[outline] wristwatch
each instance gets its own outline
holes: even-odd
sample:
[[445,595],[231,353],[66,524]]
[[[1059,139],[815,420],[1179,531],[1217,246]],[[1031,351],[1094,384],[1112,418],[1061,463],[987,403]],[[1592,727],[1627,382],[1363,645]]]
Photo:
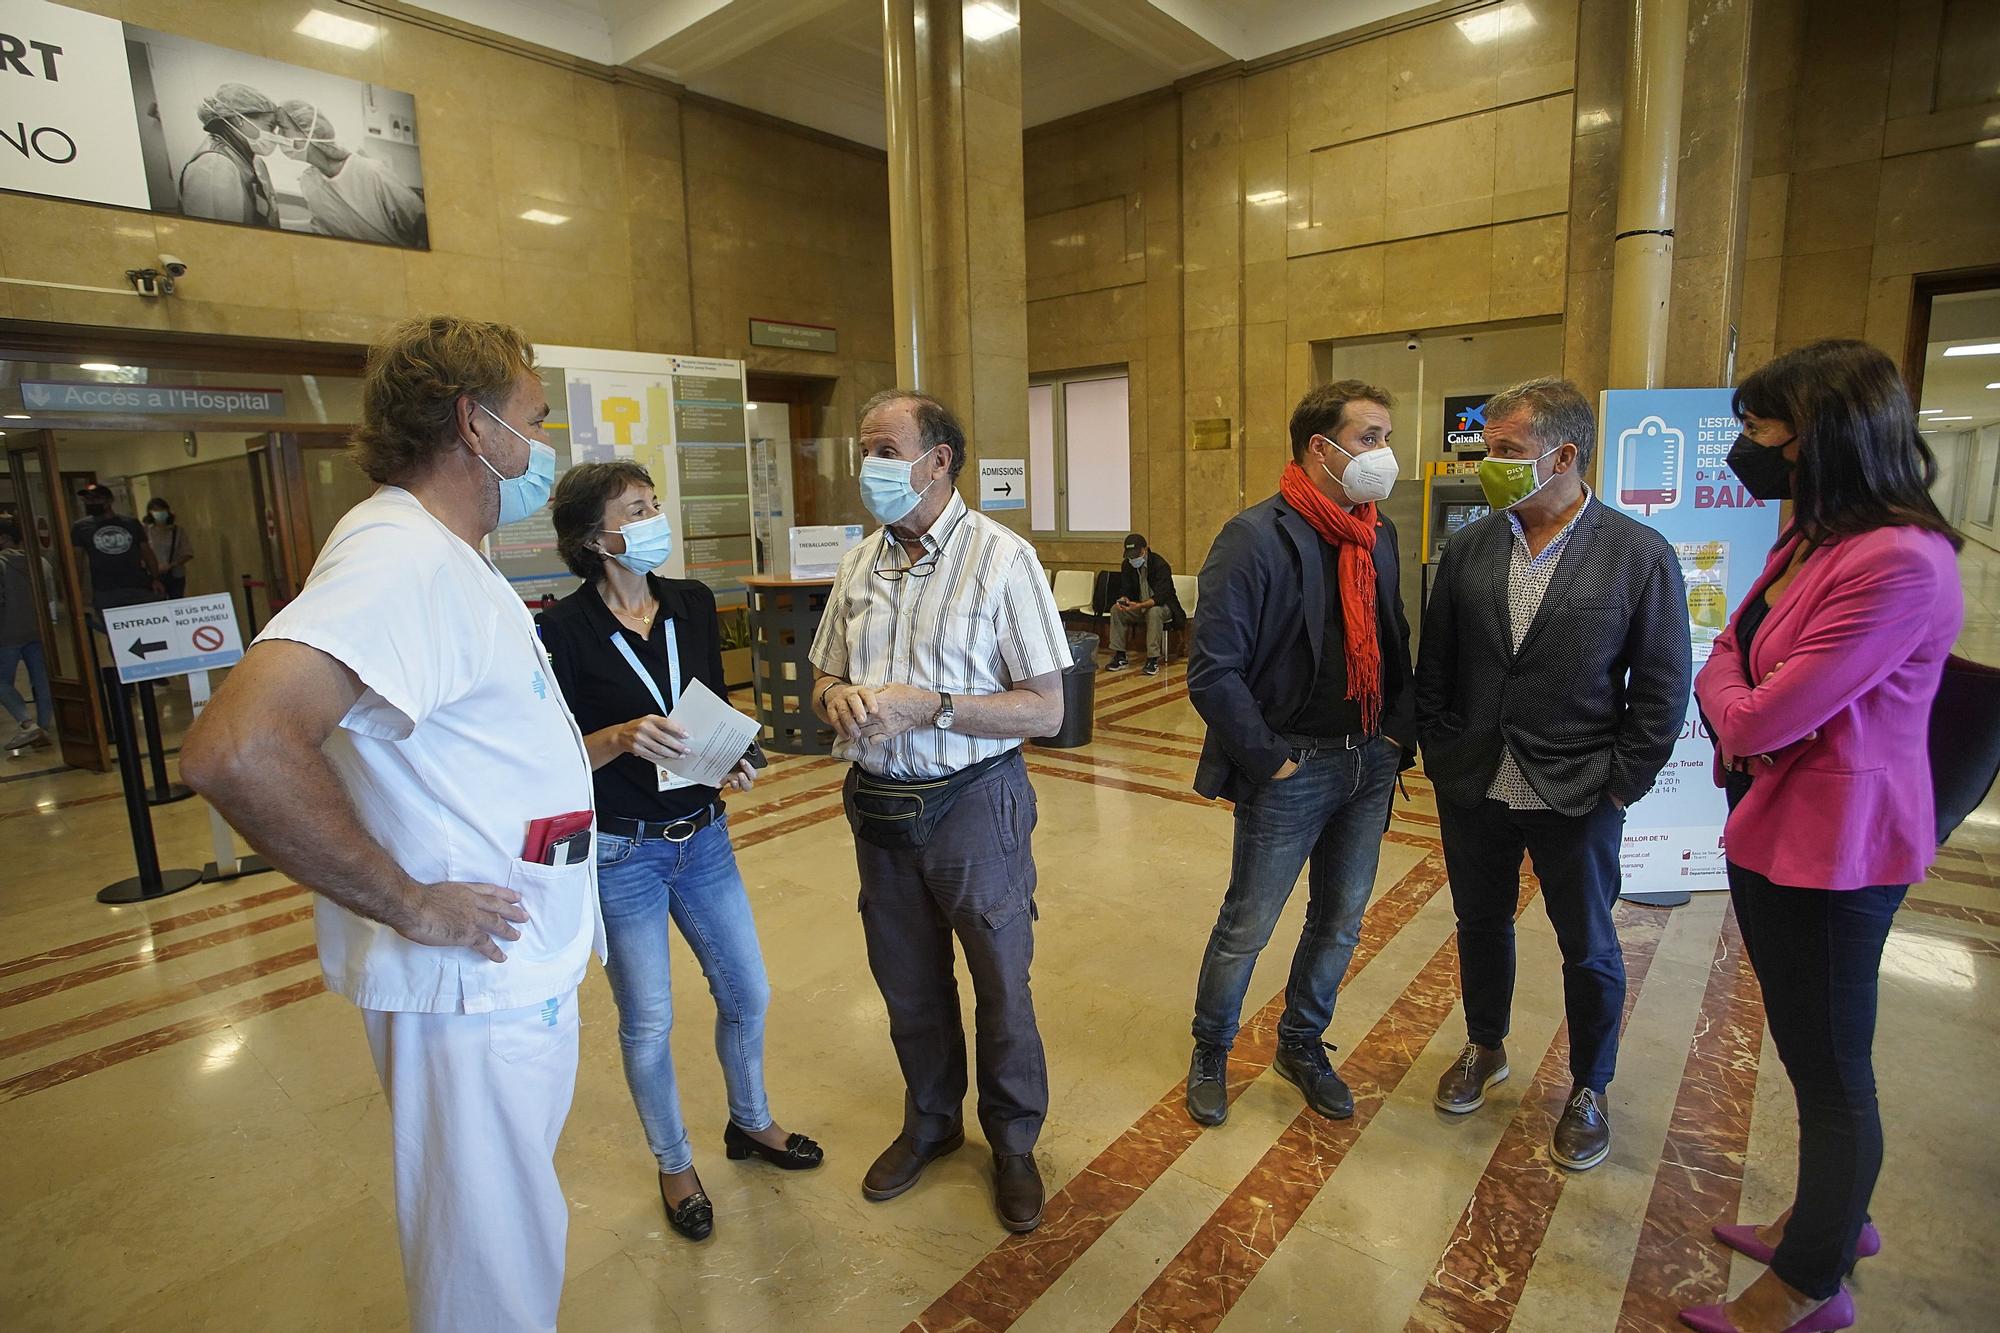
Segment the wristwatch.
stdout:
[[947,731],[953,728],[955,720],[954,704],[952,695],[939,690],[940,704],[932,719],[932,723],[937,729]]

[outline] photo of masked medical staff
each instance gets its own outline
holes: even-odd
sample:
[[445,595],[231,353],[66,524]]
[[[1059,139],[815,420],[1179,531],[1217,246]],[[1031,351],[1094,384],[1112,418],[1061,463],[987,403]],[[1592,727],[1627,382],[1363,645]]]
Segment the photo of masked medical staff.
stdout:
[[126,50],[152,209],[197,218],[410,248],[429,248],[414,98],[407,93],[128,25]]

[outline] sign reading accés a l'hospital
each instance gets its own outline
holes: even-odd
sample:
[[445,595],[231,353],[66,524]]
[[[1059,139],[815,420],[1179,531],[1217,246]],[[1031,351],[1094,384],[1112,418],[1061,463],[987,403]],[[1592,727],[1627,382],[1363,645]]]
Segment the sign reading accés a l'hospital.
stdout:
[[32,411],[57,413],[176,414],[215,417],[282,417],[285,407],[283,389],[228,386],[187,386],[25,381],[20,386],[23,405]]

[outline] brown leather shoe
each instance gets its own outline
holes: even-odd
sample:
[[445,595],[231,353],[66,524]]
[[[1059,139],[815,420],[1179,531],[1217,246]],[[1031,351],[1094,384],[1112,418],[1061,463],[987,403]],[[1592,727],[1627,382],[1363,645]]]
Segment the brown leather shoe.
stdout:
[[884,1201],[898,1196],[915,1185],[925,1169],[931,1162],[958,1149],[965,1141],[962,1128],[943,1140],[926,1143],[919,1142],[907,1133],[899,1135],[877,1159],[865,1175],[862,1187],[863,1196],[873,1201]]
[[1552,1134],[1551,1155],[1556,1164],[1573,1172],[1586,1170],[1602,1162],[1608,1154],[1610,1145],[1610,1127],[1598,1093],[1587,1087],[1579,1087],[1574,1090]]
[[1453,1065],[1441,1076],[1433,1103],[1439,1108],[1452,1114],[1467,1114],[1483,1106],[1487,1088],[1508,1078],[1510,1072],[1503,1044],[1491,1050],[1469,1041]]
[[997,1212],[1009,1232],[1020,1233],[1032,1231],[1041,1224],[1044,1202],[1044,1187],[1032,1154],[1001,1154],[995,1153],[995,1191]]

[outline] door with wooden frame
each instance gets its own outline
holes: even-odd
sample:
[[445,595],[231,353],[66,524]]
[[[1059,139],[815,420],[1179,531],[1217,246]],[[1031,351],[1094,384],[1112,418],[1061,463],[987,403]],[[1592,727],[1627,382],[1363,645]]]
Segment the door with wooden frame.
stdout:
[[24,544],[30,555],[29,570],[50,686],[55,738],[64,763],[100,772],[111,769],[110,739],[98,684],[78,555],[68,536],[74,517],[55,458],[53,435],[48,431],[9,432],[6,438],[6,463],[12,478]]

